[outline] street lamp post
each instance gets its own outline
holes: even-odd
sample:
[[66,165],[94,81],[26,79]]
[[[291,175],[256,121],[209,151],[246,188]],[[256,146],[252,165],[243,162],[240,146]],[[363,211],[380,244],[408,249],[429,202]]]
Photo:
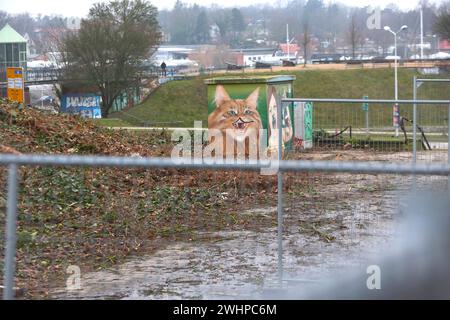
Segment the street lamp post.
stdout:
[[[398,100],[398,66],[397,45],[397,34],[404,30],[408,28],[405,24],[400,29],[399,31],[395,32],[388,26],[385,26],[384,29],[385,30],[393,34],[394,36],[394,59],[395,79],[395,85],[394,83],[395,89],[395,100]],[[399,135],[399,132],[398,125],[396,127],[396,137],[400,136]],[[399,108],[396,103],[396,105],[399,113]]]

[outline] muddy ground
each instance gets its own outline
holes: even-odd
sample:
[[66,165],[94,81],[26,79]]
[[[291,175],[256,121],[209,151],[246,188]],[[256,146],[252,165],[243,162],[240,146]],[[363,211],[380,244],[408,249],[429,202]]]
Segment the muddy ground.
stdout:
[[[68,291],[64,286],[50,293],[52,298],[117,299],[245,299],[260,298],[279,287],[277,275],[277,249],[276,206],[263,206],[241,211],[240,215],[251,215],[255,221],[261,218],[271,218],[274,226],[258,231],[227,231],[199,234],[210,241],[181,241],[165,245],[152,254],[133,258],[123,264],[99,272],[81,273],[81,289]],[[283,243],[284,287],[293,285],[315,283],[331,278],[349,267],[358,267],[364,269],[392,244],[399,223],[402,219],[402,195],[407,194],[411,187],[412,176],[400,176],[348,174],[314,174],[309,177],[310,187],[309,192],[285,194],[284,210],[285,214]],[[373,153],[361,151],[344,151],[340,152],[318,152],[303,154],[302,159],[333,160],[400,161],[410,161],[410,153]],[[442,189],[446,183],[446,179],[429,177],[418,177],[418,185],[424,188],[431,186]],[[445,160],[445,153],[428,154],[426,158],[432,157],[436,160]]]

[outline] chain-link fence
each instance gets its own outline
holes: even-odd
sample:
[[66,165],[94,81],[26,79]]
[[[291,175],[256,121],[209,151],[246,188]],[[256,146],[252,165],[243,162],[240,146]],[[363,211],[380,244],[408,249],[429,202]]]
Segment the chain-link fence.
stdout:
[[[313,103],[312,118],[304,123],[315,131],[309,135],[312,151],[285,155],[288,160],[274,159],[254,161],[210,162],[198,158],[180,162],[170,158],[69,156],[55,155],[0,155],[0,166],[4,166],[0,178],[8,187],[0,196],[0,208],[6,209],[2,219],[2,236],[6,239],[2,261],[4,298],[9,299],[21,295],[27,298],[198,298],[248,297],[262,287],[283,285],[286,280],[313,279],[348,264],[360,263],[363,256],[391,238],[394,226],[391,221],[401,206],[399,194],[408,189],[430,188],[445,189],[450,169],[448,162],[414,162],[411,133],[407,132],[407,141],[392,136],[392,105],[399,103],[402,111],[415,105],[429,105],[430,109],[438,105],[450,105],[448,100],[389,100],[285,99],[285,103]],[[278,126],[278,150],[282,150],[283,127]],[[260,170],[270,168],[280,169],[273,175],[262,175]],[[368,102],[369,130],[365,131],[365,110]],[[161,136],[149,145],[168,143]],[[96,146],[84,144],[78,147],[88,151]],[[278,108],[277,123],[282,123],[282,111]]]
[[[124,281],[134,282],[133,277],[141,277],[152,283],[151,289],[143,285],[139,289],[143,296],[163,297],[190,284],[189,278],[200,276],[204,279],[205,275],[198,270],[204,268],[203,252],[197,251],[198,258],[190,270],[184,274],[189,280],[179,279],[179,275],[187,270],[181,269],[176,272],[170,269],[186,261],[179,257],[209,242],[209,249],[214,250],[214,245],[232,237],[272,226],[275,221],[274,216],[255,220],[249,212],[256,208],[268,208],[276,206],[276,176],[265,177],[254,171],[241,172],[200,165],[192,167],[203,169],[198,171],[182,165],[174,166],[171,159],[151,159],[156,163],[172,163],[158,168],[134,167],[107,168],[97,167],[95,158],[91,158],[93,167],[60,167],[48,166],[10,168],[9,172],[19,172],[17,201],[18,215],[16,239],[17,251],[16,288],[28,298],[71,297],[75,296],[88,297],[108,296],[119,297],[123,294],[130,294],[129,284],[117,284],[117,275],[107,273],[113,266],[125,263],[132,257],[147,256],[167,250],[163,260],[158,260],[152,271],[140,272],[136,269],[131,276],[129,270],[123,277]],[[76,282],[67,287],[66,283],[78,275],[83,277],[83,290],[77,290]],[[5,278],[10,279],[14,271],[10,267],[5,270]],[[6,257],[11,261],[14,248],[10,247]],[[13,199],[14,195],[0,192],[5,199]],[[190,249],[178,249],[180,243],[190,245]],[[184,294],[192,298],[196,296],[187,288]],[[9,225],[10,235],[14,235],[15,226]],[[17,188],[11,181],[9,191]],[[115,160],[125,164],[126,158]],[[138,158],[128,158],[132,161],[143,161]]]
[[[306,160],[271,162],[281,170],[277,176],[261,176],[259,171],[271,164],[267,162],[206,163],[194,160],[179,164],[168,158],[135,158],[21,155],[0,155],[0,164],[8,166],[8,188],[6,194],[6,245],[4,283],[6,300],[24,293],[25,297],[66,298],[200,298],[247,297],[260,286],[277,285],[287,277],[307,274],[308,266],[320,266],[320,270],[331,270],[359,258],[358,251],[367,252],[374,243],[364,238],[363,231],[369,228],[377,235],[389,235],[391,225],[384,228],[383,222],[374,227],[373,220],[388,220],[397,203],[393,191],[407,188],[408,184],[396,183],[399,174],[419,174],[445,176],[450,175],[450,166],[446,164],[395,164],[387,162],[370,163],[341,161]],[[151,179],[153,187],[147,189],[144,179]],[[341,253],[352,258],[337,259]],[[336,250],[343,246],[352,250]]]
[[[286,279],[297,280],[319,279],[331,274],[338,268],[350,264],[366,263],[369,253],[376,254],[373,248],[384,248],[395,232],[396,225],[393,221],[401,210],[401,199],[408,190],[447,190],[448,179],[431,175],[423,177],[398,175],[328,174],[324,176],[315,175],[307,182],[309,192],[304,192],[301,196],[285,197],[285,205],[289,208],[286,219],[290,221],[287,225],[285,238],[286,246]],[[294,139],[293,150],[288,157],[297,159],[343,161],[403,163],[447,163],[449,158],[447,145],[449,140],[448,113],[450,106],[446,90],[441,87],[426,96],[429,101],[389,101],[362,99],[286,99],[285,103],[293,105]],[[298,268],[315,262],[318,268]],[[312,112],[310,124],[305,115]],[[305,234],[302,238],[296,237],[297,232]],[[314,252],[321,252],[319,260]],[[298,251],[302,253],[299,258]]]
[[[428,140],[427,149],[419,147],[416,151],[416,157],[418,161],[444,161],[448,153],[448,138],[449,106],[444,105],[438,105],[432,106],[426,104],[422,105],[416,105],[417,137],[426,135]],[[413,99],[450,99],[450,79],[419,79],[414,76],[413,87]],[[433,152],[426,151],[431,149]]]
[[[375,160],[396,161],[400,162],[409,161],[413,162],[417,157],[417,161],[447,161],[448,121],[449,100],[420,100],[402,101],[355,99],[287,99],[285,103],[293,103],[294,114],[295,118],[297,108],[302,108],[306,104],[312,105],[311,148],[305,148],[309,153],[322,154],[322,157],[341,155],[349,156],[356,160],[368,161]],[[303,131],[296,128],[306,125],[301,122],[296,124],[295,130],[299,131],[299,137],[293,137],[304,141]],[[440,90],[441,95],[447,93]],[[296,145],[294,140],[294,151]]]

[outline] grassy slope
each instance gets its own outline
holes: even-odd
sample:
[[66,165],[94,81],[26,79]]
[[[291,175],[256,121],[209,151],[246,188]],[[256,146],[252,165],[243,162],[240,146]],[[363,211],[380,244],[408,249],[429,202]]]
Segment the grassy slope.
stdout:
[[[175,81],[164,85],[142,104],[126,112],[112,114],[110,118],[120,118],[135,125],[143,124],[147,120],[151,126],[175,126],[192,127],[195,120],[207,121],[206,96],[206,87],[203,83],[204,78],[198,77],[191,80]],[[328,98],[360,98],[364,95],[368,95],[372,98],[393,98],[393,70],[387,69],[368,69],[366,70],[314,70],[295,72],[284,72],[284,74],[294,74],[297,78],[294,84],[294,92],[296,97]],[[400,98],[410,98],[412,94],[412,79],[414,72],[410,70],[399,69],[399,86]]]
[[[197,77],[190,80],[176,81],[163,85],[156,92],[140,105],[125,112],[112,114],[110,118],[119,118],[133,125],[147,125],[157,127],[192,127],[195,121],[207,122],[207,109],[206,86],[203,82],[205,78]],[[294,93],[295,97],[314,98],[361,98],[366,94],[372,99],[394,99],[394,69],[355,69],[353,70],[310,70],[291,72],[280,72],[276,74],[290,74],[295,75],[297,79],[294,83]],[[314,115],[315,128],[332,128],[349,126],[360,127],[365,126],[365,115],[360,106],[344,104],[334,105],[316,104]],[[370,127],[381,127],[392,126],[392,107],[385,105],[370,105]],[[418,74],[412,69],[399,69],[399,99],[412,99],[413,76]],[[420,113],[421,109],[425,110],[425,106],[419,108],[419,122],[423,125],[447,125],[442,121],[446,116],[446,106]],[[449,99],[449,85],[424,85],[418,91],[423,93],[418,98],[443,99]],[[402,116],[412,119],[412,105],[402,107]]]
[[173,81],[163,85],[145,101],[140,105],[125,112],[118,112],[110,115],[111,118],[119,118],[134,125],[149,125],[157,127],[162,126],[166,127],[171,126],[192,127],[195,120],[205,120],[207,116],[206,106],[207,102],[206,93],[206,87],[203,83],[203,78],[200,77],[190,80]]

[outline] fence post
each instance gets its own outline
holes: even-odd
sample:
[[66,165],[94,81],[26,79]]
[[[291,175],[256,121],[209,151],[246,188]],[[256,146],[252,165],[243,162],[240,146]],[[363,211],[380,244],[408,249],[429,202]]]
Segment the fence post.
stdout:
[[15,267],[16,245],[16,235],[17,213],[18,173],[17,164],[13,163],[8,166],[8,183],[7,200],[6,235],[5,239],[6,243],[5,247],[4,266],[4,279],[3,300],[10,300],[14,299],[14,285]]
[[[277,179],[277,222],[278,258],[278,277],[279,285],[282,286],[283,272],[283,243],[282,245],[283,237],[283,188],[282,173],[278,166]],[[277,109],[278,140],[278,164],[282,159],[283,148],[282,133],[282,110],[284,106],[282,101],[281,104]]]
[[[417,159],[417,105],[414,101],[413,108],[413,163],[415,166]],[[413,100],[416,101],[417,99],[417,76],[414,76],[413,81]],[[417,189],[417,177],[414,173],[413,178],[413,192],[415,193]]]
[[[367,103],[363,103],[363,109],[365,112],[365,119],[366,131],[366,135],[369,136],[369,104]],[[362,98],[365,99],[369,99],[369,96],[366,95]],[[351,136],[350,137],[351,139]]]
[[[417,105],[415,102],[413,105],[413,162],[415,165],[417,158],[417,138],[416,133],[417,135],[417,128],[416,130],[417,124]],[[414,76],[413,83],[413,100],[416,101],[417,99],[417,76]]]
[[[447,162],[450,163],[450,103],[448,106],[448,115],[447,119],[448,127],[448,144],[447,148],[448,150],[448,157]],[[450,174],[448,177],[448,192],[450,192]]]

